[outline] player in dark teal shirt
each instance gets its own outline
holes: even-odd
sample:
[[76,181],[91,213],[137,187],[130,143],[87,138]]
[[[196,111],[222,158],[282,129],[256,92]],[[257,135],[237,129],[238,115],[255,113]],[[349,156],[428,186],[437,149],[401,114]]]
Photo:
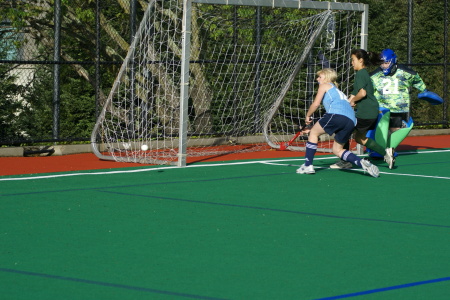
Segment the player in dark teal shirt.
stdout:
[[[363,68],[356,71],[355,76],[352,94],[355,97],[361,89],[365,90],[365,97],[355,103],[356,105],[356,117],[362,119],[377,119],[379,111],[379,105],[377,100],[374,94],[374,89],[372,81],[366,68]],[[349,98],[352,99],[352,97]]]
[[[378,64],[380,61],[378,55],[370,54],[366,51],[362,49],[355,49],[351,51],[352,66],[356,72],[354,81],[353,90],[349,99],[352,106],[354,106],[356,111],[357,123],[355,127],[355,138],[356,142],[369,148],[384,156],[385,160],[390,166],[394,157],[387,153],[385,147],[379,144],[374,139],[366,137],[369,130],[373,130],[376,128],[379,111],[379,106],[377,100],[374,95],[374,87],[366,67],[372,64]],[[352,165],[341,159],[340,161],[330,166],[330,168],[339,169],[347,169],[352,167]],[[345,149],[349,150],[349,142],[347,142],[344,147]]]

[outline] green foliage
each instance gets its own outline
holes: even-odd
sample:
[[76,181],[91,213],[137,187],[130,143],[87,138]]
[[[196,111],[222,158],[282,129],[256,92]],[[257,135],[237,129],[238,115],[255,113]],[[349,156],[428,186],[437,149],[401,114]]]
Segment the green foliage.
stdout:
[[[85,81],[73,75],[73,71],[68,68],[62,68],[61,75],[60,117],[60,138],[89,138],[95,121],[95,99],[92,87]],[[51,139],[53,132],[53,111],[54,107],[53,100],[53,79],[52,72],[47,66],[36,70],[36,79],[26,95],[24,99],[28,106],[19,117],[21,121],[24,125],[23,129],[27,132],[29,139]]]
[[17,120],[17,116],[20,112],[22,107],[21,102],[17,99],[22,92],[23,88],[15,83],[16,77],[9,72],[11,65],[4,65],[0,64],[0,140],[5,141],[12,141],[16,139],[20,139],[22,136],[21,124]]
[[[16,76],[9,72],[10,64],[0,64],[0,139],[20,139],[27,135],[32,138],[51,138],[53,122],[53,74],[52,65],[36,65],[33,82],[27,87],[19,85]],[[444,81],[449,83],[450,75],[444,74],[442,66],[436,64],[444,62],[444,0],[414,0],[414,10],[412,62],[417,64],[434,63],[435,65],[414,65],[429,89],[443,96]],[[61,89],[60,134],[62,138],[77,137],[88,137],[95,121],[94,65],[70,65],[62,66]],[[18,38],[25,32],[32,36],[34,49],[30,50],[32,60],[52,60],[53,54],[54,0],[42,0],[40,1],[11,1],[11,5],[0,4],[0,15],[11,24],[8,30],[9,38],[14,37],[8,47],[15,47],[21,50],[30,41]],[[342,2],[369,3],[369,21],[368,50],[378,52],[385,48],[395,49],[401,63],[406,63],[408,59],[408,0],[346,0]],[[95,62],[96,33],[95,14],[96,0],[62,0],[62,33],[61,40],[63,60]],[[210,43],[231,43],[236,36],[240,45],[253,44],[255,40],[255,7],[217,6],[216,5],[199,5],[203,12],[220,11],[221,16],[213,19],[200,18],[198,22],[209,29],[207,33]],[[129,1],[100,0],[102,16],[100,39],[100,59],[107,62],[120,61],[125,57],[130,36],[129,12],[126,6]],[[269,15],[268,8],[262,8],[262,21],[267,29],[261,34],[267,48],[282,44],[295,46],[296,41],[278,34],[276,28],[266,25],[275,25],[278,20],[291,21],[294,28],[300,16],[310,14],[309,10],[275,9]],[[449,112],[442,112],[442,106],[432,106],[416,99],[417,91],[413,94],[413,115],[419,122],[435,122],[448,118]],[[101,73],[102,86],[107,94],[121,65],[113,64],[101,64]],[[214,109],[228,111],[235,114],[231,99],[225,109],[217,103]],[[235,35],[232,19],[236,12],[241,24]],[[3,42],[0,48],[0,58],[4,58],[8,49]],[[143,12],[142,7],[138,13],[138,24]],[[160,5],[166,8],[168,1],[161,1]],[[221,22],[227,22],[225,26],[216,26]],[[82,66],[83,72],[76,68]],[[5,41],[5,34],[1,39]]]
[[[444,74],[444,65],[437,65],[444,63],[444,21],[445,1],[439,0],[413,0],[412,48],[411,67],[418,72],[426,84],[428,89],[435,92],[444,98],[449,96],[444,95],[444,84],[450,84],[450,74]],[[353,0],[349,2],[357,2],[369,4],[369,18],[368,51],[379,52],[387,47],[395,50],[400,64],[408,64],[408,0]],[[448,119],[450,108],[445,112],[442,106],[433,106],[417,99],[417,91],[413,89],[412,98],[412,114],[416,122],[426,123],[431,122],[441,122]],[[450,53],[450,43],[446,52]]]
[[34,140],[41,139],[52,139],[53,113],[53,107],[52,103],[53,95],[53,87],[52,72],[48,66],[44,66],[35,70],[35,79],[32,85],[28,88],[27,92],[24,96],[24,102],[26,105],[22,113],[18,117],[23,129],[27,134],[27,138]]
[[86,81],[76,77],[70,76],[63,84],[62,89],[64,92],[61,96],[61,120],[65,120],[61,124],[61,135],[65,137],[73,137],[89,138],[95,122],[95,96],[93,88]]

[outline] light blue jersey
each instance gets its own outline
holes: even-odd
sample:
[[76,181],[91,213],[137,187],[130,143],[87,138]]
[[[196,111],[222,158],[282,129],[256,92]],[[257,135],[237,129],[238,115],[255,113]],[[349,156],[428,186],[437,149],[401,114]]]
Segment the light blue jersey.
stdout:
[[345,94],[337,88],[337,87],[330,83],[331,87],[324,95],[323,100],[323,104],[327,113],[332,114],[337,114],[345,116],[352,120],[356,126],[356,120],[355,113],[348,100]]

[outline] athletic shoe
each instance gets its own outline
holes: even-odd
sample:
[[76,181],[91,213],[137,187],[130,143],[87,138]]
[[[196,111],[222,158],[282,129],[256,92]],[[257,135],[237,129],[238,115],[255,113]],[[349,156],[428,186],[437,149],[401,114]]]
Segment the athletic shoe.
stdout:
[[379,169],[368,160],[366,159],[362,159],[361,162],[362,168],[363,168],[365,172],[366,170],[371,176],[375,177],[379,177]]
[[344,160],[340,160],[334,164],[330,165],[330,168],[333,169],[351,169],[353,166],[353,164]]
[[386,148],[386,155],[384,157],[385,162],[388,164],[389,168],[389,169],[393,169],[393,168],[395,164],[394,148]]
[[304,163],[301,167],[296,170],[296,173],[301,174],[315,174],[315,171],[313,165],[305,166]]

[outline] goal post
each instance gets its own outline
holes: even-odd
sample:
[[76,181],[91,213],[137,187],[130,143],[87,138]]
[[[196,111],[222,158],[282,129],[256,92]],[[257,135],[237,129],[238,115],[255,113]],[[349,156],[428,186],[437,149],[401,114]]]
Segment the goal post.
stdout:
[[[340,88],[348,94],[354,74],[350,65],[350,51],[354,48],[367,48],[367,23],[368,5],[362,4],[319,1],[273,0],[151,0],[148,4],[142,20],[92,132],[91,141],[93,152],[101,159],[131,162],[185,166],[190,157],[218,156],[228,153],[269,149],[280,149],[279,145],[292,137],[304,117],[317,89],[316,72],[323,67],[334,67],[339,75]],[[321,150],[331,151],[332,137],[325,137]],[[300,139],[288,149],[294,151],[304,149],[304,142]]]
[[191,0],[183,0],[183,7],[182,32],[182,46],[181,69],[181,84],[180,88],[181,92],[180,97],[180,117],[181,115],[180,124],[180,135],[177,165],[180,167],[186,166],[187,160],[188,121],[189,79],[190,53],[191,27],[192,5]]

